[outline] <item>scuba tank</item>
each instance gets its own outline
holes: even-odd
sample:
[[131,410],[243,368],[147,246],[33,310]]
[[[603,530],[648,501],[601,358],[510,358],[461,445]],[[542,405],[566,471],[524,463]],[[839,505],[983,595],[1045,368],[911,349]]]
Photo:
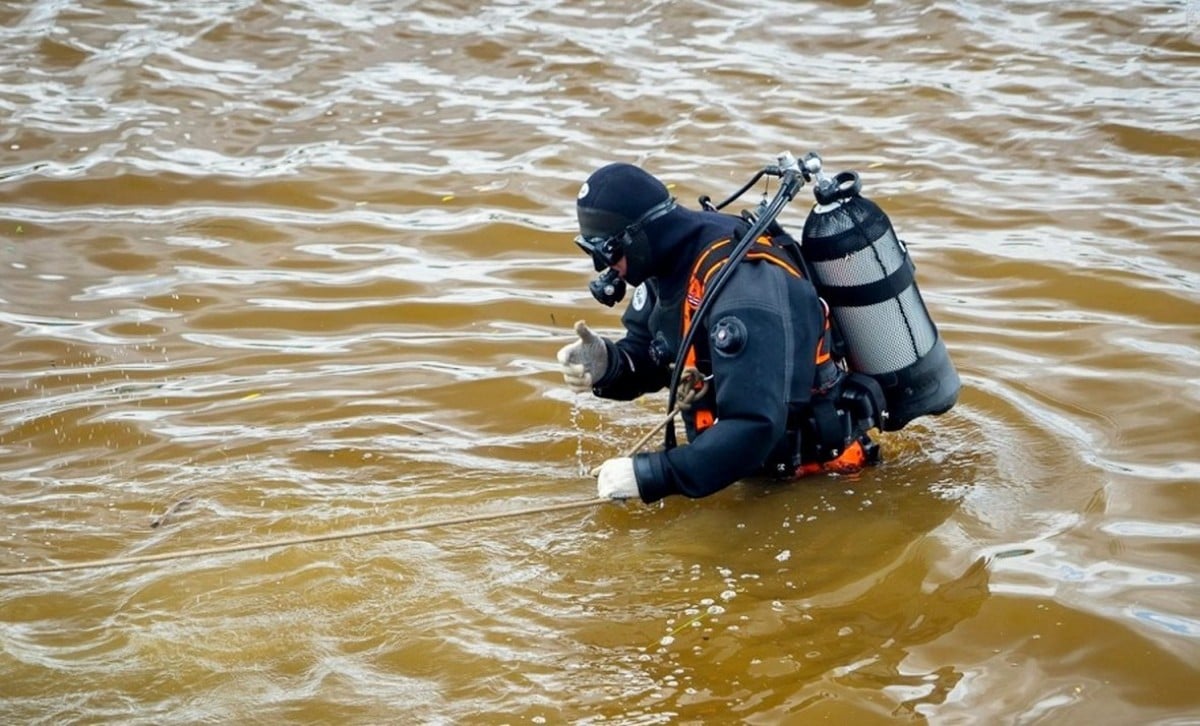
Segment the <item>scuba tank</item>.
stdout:
[[[821,172],[822,161],[814,151],[797,160],[789,152],[779,155],[777,164],[766,166],[738,190],[716,205],[706,196],[700,197],[701,208],[717,212],[736,200],[764,176],[780,177],[781,185],[769,204],[765,198],[755,213],[742,215],[751,225],[736,244],[726,264],[714,275],[692,319],[701,320],[738,264],[761,233],[770,229],[784,243],[790,240],[806,275],[828,307],[834,330],[834,357],[844,359],[851,373],[843,401],[863,420],[869,420],[885,431],[897,431],[919,416],[946,413],[956,402],[961,383],[944,344],[926,308],[915,283],[915,269],[903,242],[897,238],[889,219],[877,205],[861,196],[861,182],[856,172],[844,172],[831,179]],[[806,181],[815,181],[815,204],[806,220],[799,248],[774,222]],[[699,326],[692,326],[678,347],[668,390],[668,410],[674,410],[685,355]],[[667,450],[676,446],[674,424],[666,425],[664,445]]]
[[888,407],[879,427],[887,431],[897,431],[919,416],[946,413],[955,403],[962,383],[915,284],[915,268],[902,241],[897,238],[890,220],[877,204],[861,196],[861,181],[855,172],[841,172],[832,179],[821,175],[813,193],[817,201],[805,221],[800,248],[818,293],[827,303],[844,349],[840,351],[852,371],[870,376],[881,386]]

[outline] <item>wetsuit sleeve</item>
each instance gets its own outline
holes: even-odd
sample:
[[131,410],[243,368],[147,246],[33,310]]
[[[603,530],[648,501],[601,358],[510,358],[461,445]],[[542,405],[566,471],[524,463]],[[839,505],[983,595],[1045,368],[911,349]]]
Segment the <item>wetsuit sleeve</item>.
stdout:
[[[674,493],[695,497],[707,496],[744,477],[757,473],[774,447],[786,433],[788,396],[795,376],[806,376],[811,383],[813,372],[811,357],[817,335],[805,310],[795,311],[797,302],[782,269],[768,264],[741,265],[703,323],[712,354],[717,421],[688,445],[661,452],[636,454],[634,464],[641,497],[647,504]],[[713,335],[722,328],[742,328],[738,333],[742,339],[736,350]],[[814,292],[803,305],[819,306]]]
[[618,400],[630,400],[642,395],[662,389],[669,383],[669,372],[666,368],[656,365],[650,355],[652,336],[649,327],[649,316],[655,304],[655,297],[648,287],[643,293],[646,297],[640,307],[631,304],[622,315],[622,323],[626,330],[625,336],[616,342],[606,340],[609,364],[605,374],[593,387],[593,393],[600,397]]

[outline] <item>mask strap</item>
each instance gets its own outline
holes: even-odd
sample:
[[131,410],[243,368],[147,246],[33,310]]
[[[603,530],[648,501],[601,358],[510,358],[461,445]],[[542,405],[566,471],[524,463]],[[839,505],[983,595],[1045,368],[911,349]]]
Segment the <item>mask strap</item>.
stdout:
[[643,227],[663,216],[675,209],[676,205],[676,200],[672,196],[668,198],[651,208],[635,221],[626,227],[624,232],[632,237],[641,232]]

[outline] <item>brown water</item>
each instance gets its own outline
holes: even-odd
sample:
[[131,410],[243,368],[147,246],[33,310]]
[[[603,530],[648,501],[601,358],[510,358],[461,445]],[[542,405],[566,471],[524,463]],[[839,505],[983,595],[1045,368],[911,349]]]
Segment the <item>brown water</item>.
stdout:
[[[965,382],[957,408],[886,437],[887,463],[858,477],[779,485],[745,482],[705,500],[602,506],[258,552],[0,579],[0,720],[6,723],[799,723],[1200,723],[1200,148],[1200,5],[1188,2],[682,3],[656,2],[63,2],[0,0],[0,509],[4,517],[0,569],[117,558],[541,507],[595,496],[587,468],[633,442],[663,414],[661,395],[629,406],[569,394],[552,361],[577,317],[616,335],[619,316],[588,296],[589,264],[571,246],[574,193],[591,168],[611,160],[639,161],[671,183],[681,201],[729,193],[781,151],[820,151],[831,171],[855,167],[911,246],[924,296]],[[808,203],[799,201],[783,217],[797,231]]]

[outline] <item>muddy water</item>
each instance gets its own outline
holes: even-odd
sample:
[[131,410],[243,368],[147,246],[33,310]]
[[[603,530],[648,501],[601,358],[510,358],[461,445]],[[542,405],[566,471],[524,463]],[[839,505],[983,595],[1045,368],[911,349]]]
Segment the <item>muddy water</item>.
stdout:
[[[317,544],[0,580],[0,715],[6,723],[413,723],[874,723],[1184,723],[1200,715],[1200,332],[1200,170],[1200,9],[1193,3],[903,3],[433,2],[9,2],[0,4],[0,510],[0,569],[122,558],[506,512],[512,517]],[[957,408],[885,437],[886,464],[861,476],[785,485],[746,481],[705,500],[530,511],[595,496],[587,468],[633,442],[664,413],[661,395],[627,406],[569,394],[551,364],[576,318],[617,335],[619,312],[598,307],[586,292],[590,266],[571,246],[574,193],[591,168],[611,160],[637,161],[666,179],[682,201],[728,194],[779,152],[817,150],[831,170],[855,168],[909,243],[925,298],[965,382]],[[783,219],[798,230],[808,204],[796,202]]]

